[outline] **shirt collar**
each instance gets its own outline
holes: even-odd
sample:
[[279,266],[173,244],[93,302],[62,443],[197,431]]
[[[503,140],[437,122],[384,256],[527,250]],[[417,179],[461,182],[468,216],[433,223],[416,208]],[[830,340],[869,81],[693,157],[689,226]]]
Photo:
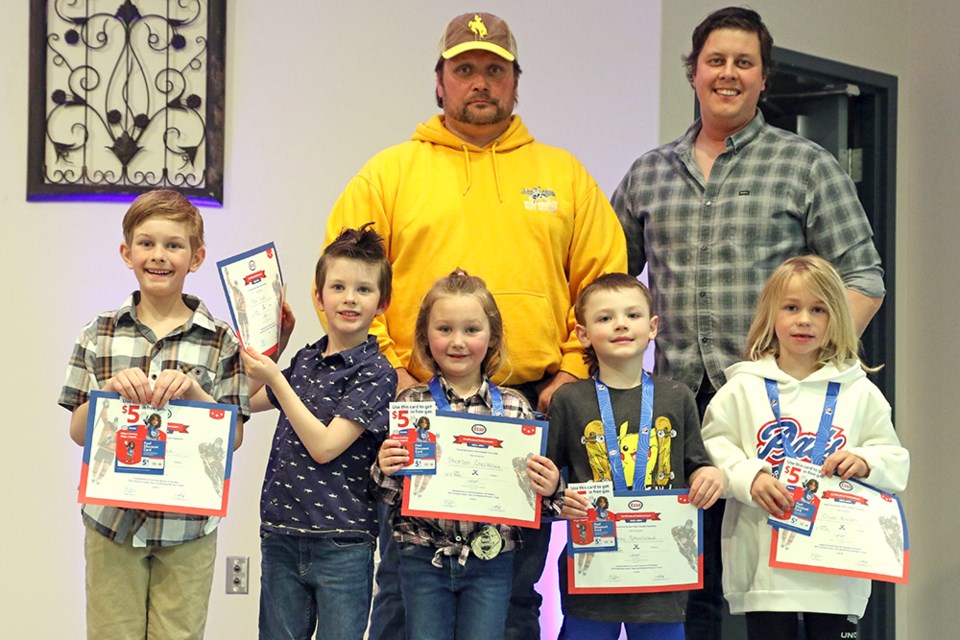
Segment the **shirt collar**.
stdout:
[[368,335],[365,341],[358,346],[335,353],[325,357],[323,355],[327,347],[329,340],[328,336],[324,336],[312,346],[306,348],[313,351],[313,360],[319,362],[324,360],[338,358],[348,365],[352,365],[365,360],[379,352],[379,348],[376,337],[372,335]]
[[[725,139],[727,149],[736,153],[741,150],[758,136],[766,125],[762,113],[758,107],[755,117],[743,128]],[[693,157],[696,138],[702,126],[702,120],[698,118],[688,129],[677,144],[676,151],[682,157]]]
[[492,414],[493,408],[493,403],[492,396],[490,392],[490,381],[485,375],[480,387],[476,393],[466,398],[461,398],[448,384],[445,380],[442,374],[438,373],[436,375],[447,398],[451,403],[456,402],[467,403],[474,398],[478,398],[489,408]]
[[[182,294],[183,302],[193,313],[183,326],[183,332],[189,331],[194,325],[212,332],[216,331],[216,321],[199,298],[188,294]],[[139,322],[136,312],[136,306],[140,300],[140,291],[135,291],[127,298],[117,312],[118,323],[127,320],[135,323]]]
[[743,148],[757,137],[765,126],[765,121],[760,110],[757,109],[755,117],[744,127],[726,139],[727,148],[737,152]]

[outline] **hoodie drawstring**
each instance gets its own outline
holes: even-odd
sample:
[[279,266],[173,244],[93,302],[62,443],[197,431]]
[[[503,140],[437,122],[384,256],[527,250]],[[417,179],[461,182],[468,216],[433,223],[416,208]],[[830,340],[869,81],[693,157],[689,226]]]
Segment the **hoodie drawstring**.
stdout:
[[466,144],[462,144],[461,147],[464,153],[464,157],[466,174],[466,178],[467,178],[465,190],[464,190],[462,195],[465,196],[469,191],[472,185],[472,172],[471,172],[469,151]]
[[[498,141],[494,141],[490,149],[496,188],[499,202],[503,202],[496,152]],[[464,155],[466,178],[466,186],[462,195],[466,195],[472,187],[472,174],[469,150],[467,144],[462,144],[461,147],[463,151]]]
[[498,141],[495,141],[491,147],[491,158],[493,163],[493,167],[498,199],[501,204],[503,203],[503,198],[502,196],[496,152]]

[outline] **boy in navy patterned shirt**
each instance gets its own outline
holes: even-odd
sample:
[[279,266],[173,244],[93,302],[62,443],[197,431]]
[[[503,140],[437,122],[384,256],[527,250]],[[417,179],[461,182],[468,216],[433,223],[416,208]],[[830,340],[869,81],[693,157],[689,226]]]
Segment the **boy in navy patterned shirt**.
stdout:
[[[245,368],[255,388],[251,388],[251,411],[261,411],[276,407],[281,411],[264,481],[261,500],[261,537],[262,567],[260,611],[260,638],[296,638],[363,638],[372,590],[373,555],[378,529],[376,506],[369,490],[369,469],[388,430],[388,405],[395,395],[397,378],[394,367],[380,354],[376,338],[367,334],[372,320],[386,309],[390,300],[392,271],[381,238],[369,225],[344,231],[325,249],[316,266],[316,302],[327,318],[328,334],[317,343],[302,348],[293,358],[288,369],[281,371],[273,361],[249,349],[241,353]],[[318,626],[318,605],[331,614]]]

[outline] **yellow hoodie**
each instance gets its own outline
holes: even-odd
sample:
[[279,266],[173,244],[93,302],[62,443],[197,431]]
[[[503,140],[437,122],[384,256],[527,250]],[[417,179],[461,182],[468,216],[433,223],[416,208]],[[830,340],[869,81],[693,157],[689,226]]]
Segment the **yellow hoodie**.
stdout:
[[625,241],[618,219],[595,181],[569,152],[536,142],[517,115],[500,138],[481,148],[461,140],[446,129],[439,114],[418,126],[411,140],[384,150],[369,161],[342,193],[329,217],[325,244],[329,244],[344,227],[356,228],[371,220],[384,239],[393,270],[393,297],[387,312],[375,320],[370,332],[377,335],[382,351],[395,367],[405,367],[422,381],[431,373],[410,364],[414,326],[421,299],[435,281],[459,267],[485,280],[503,315],[508,359],[493,381],[513,385],[536,381],[561,369],[583,378],[586,374],[574,329],[573,305],[581,288],[603,273],[627,271]]

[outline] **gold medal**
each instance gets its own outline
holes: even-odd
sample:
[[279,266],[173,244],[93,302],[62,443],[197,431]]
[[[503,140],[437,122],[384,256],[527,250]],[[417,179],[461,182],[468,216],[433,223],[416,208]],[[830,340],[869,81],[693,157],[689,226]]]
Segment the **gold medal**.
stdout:
[[480,559],[487,560],[494,558],[499,554],[503,547],[504,543],[499,531],[495,526],[487,524],[482,526],[471,541],[470,545],[474,555]]

